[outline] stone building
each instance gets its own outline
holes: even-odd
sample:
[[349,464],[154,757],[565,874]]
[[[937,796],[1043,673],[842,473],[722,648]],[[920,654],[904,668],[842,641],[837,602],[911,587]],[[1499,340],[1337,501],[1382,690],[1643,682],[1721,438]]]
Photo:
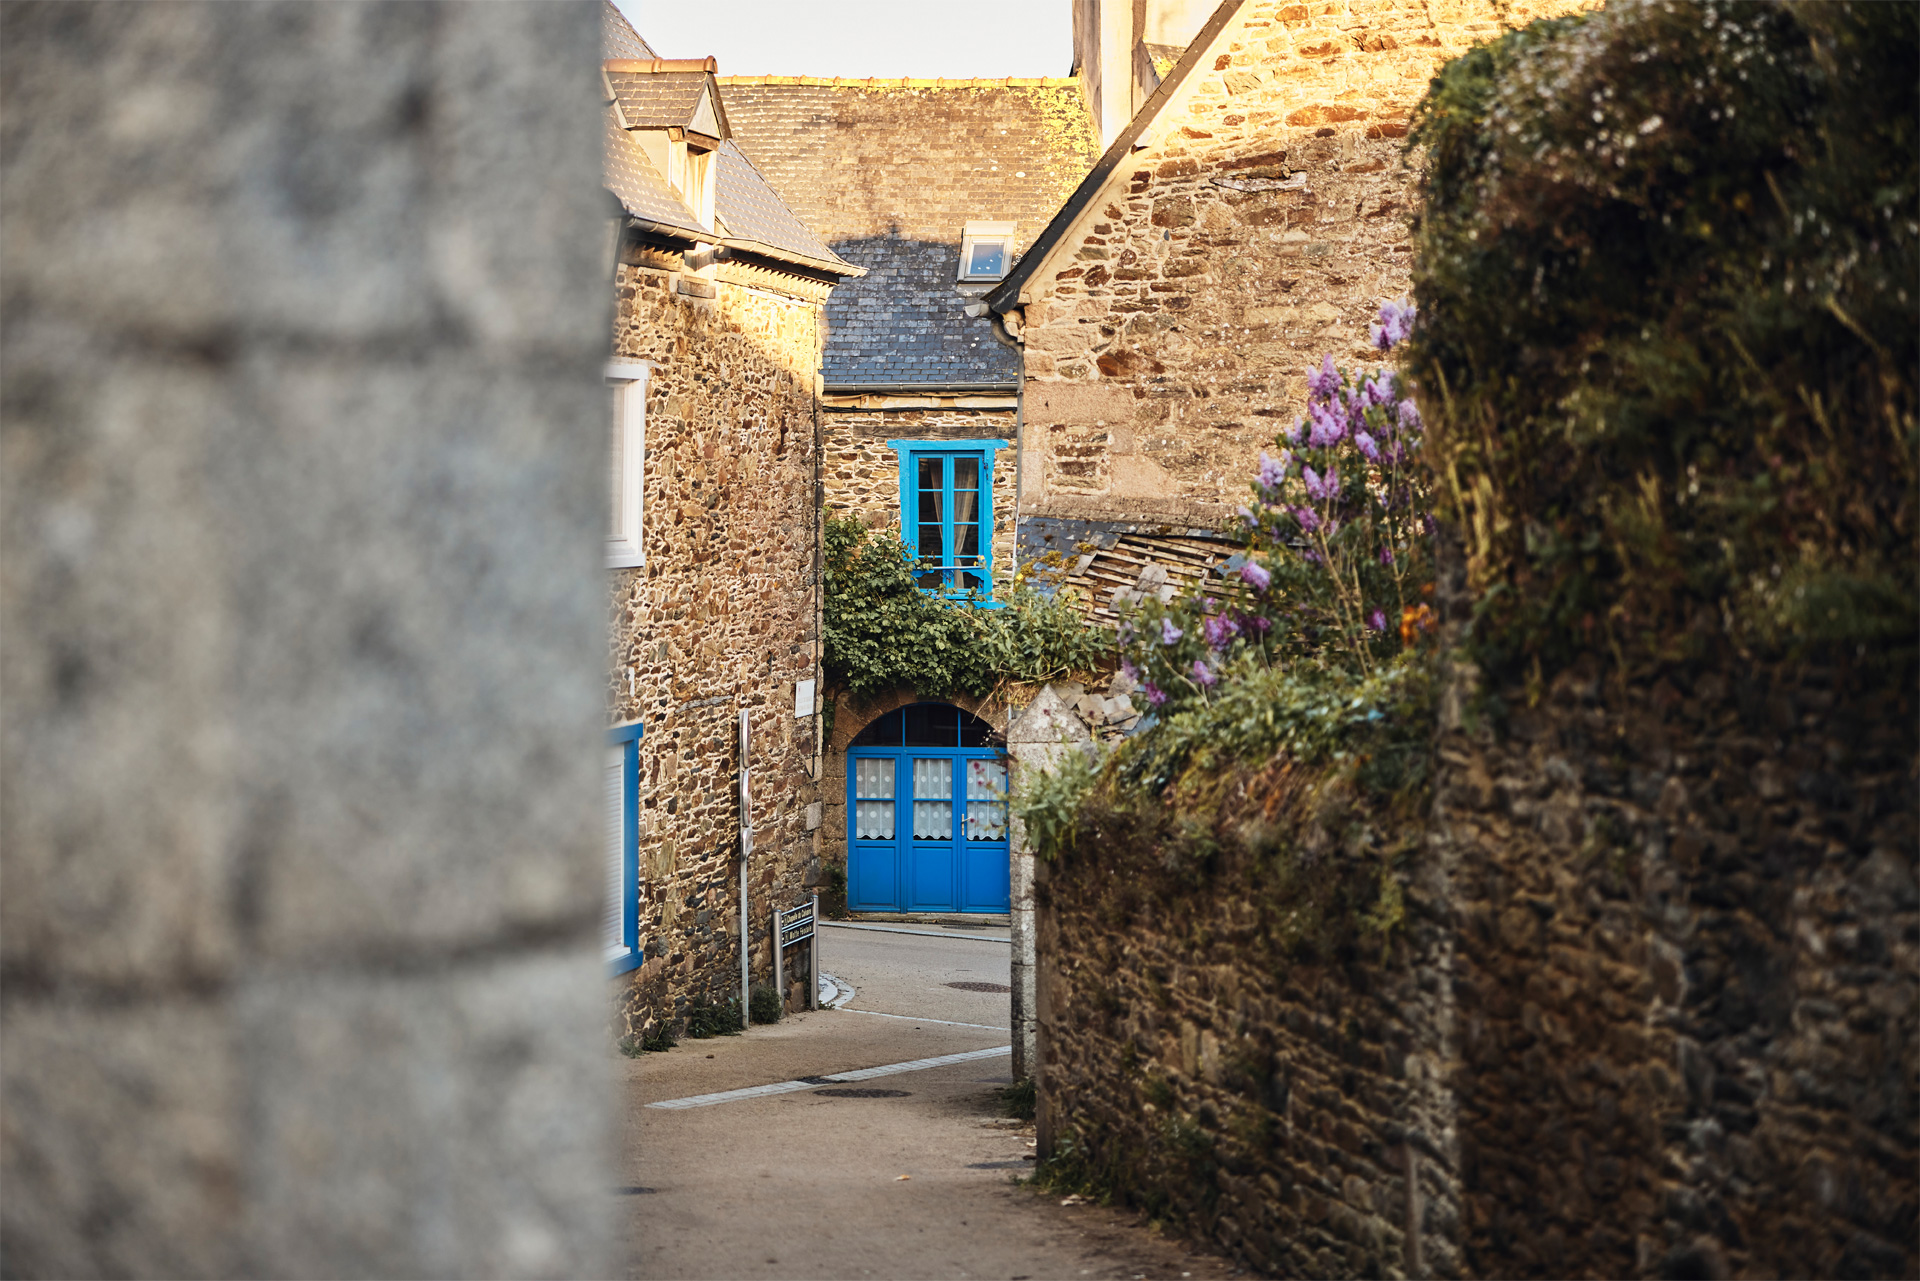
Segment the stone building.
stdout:
[[[690,1008],[723,1007],[741,995],[741,891],[745,886],[751,972],[756,982],[772,978],[768,912],[803,903],[817,877],[814,830],[818,827],[818,467],[815,391],[824,334],[823,306],[836,283],[861,274],[801,224],[735,142],[713,60],[659,60],[608,4],[609,51],[632,54],[606,60],[605,182],[619,204],[613,345],[607,375],[613,396],[610,573],[609,911],[605,924],[608,962],[621,977],[625,1032],[639,1036],[682,1027]],[[740,771],[751,774],[752,853],[741,875]],[[742,759],[739,728],[744,715],[750,748]]]
[[[1022,359],[979,300],[1014,264],[1086,172],[1097,153],[1077,79],[973,81],[856,81],[777,77],[727,77],[720,80],[737,142],[812,231],[867,274],[836,288],[826,305],[827,335],[820,380],[821,478],[824,508],[900,532],[929,565],[925,586],[946,594],[1005,599],[1015,570],[1015,497],[1022,471],[1017,414]],[[841,865],[850,838],[846,749],[865,732],[876,794],[868,810],[902,815],[886,858],[853,868],[850,901],[857,910],[1006,911],[1005,825],[1003,797],[973,814],[963,780],[996,787],[998,763],[983,738],[1004,729],[1004,711],[976,706],[917,705],[910,690],[860,706],[838,700],[822,778],[823,859]],[[951,838],[909,841],[907,815],[922,814]],[[917,799],[909,784],[915,768],[939,797]],[[918,767],[892,750],[916,745],[922,750]]]
[[1164,78],[1146,76],[1169,52],[1146,38],[1183,20],[1184,10],[1155,19],[1152,5],[1129,29],[1109,2],[1081,0],[1075,35],[1091,103],[1151,92],[1025,255],[984,300],[1023,347],[1020,556],[1059,554],[1100,615],[1142,591],[1169,592],[1198,579],[1223,552],[1261,449],[1305,408],[1305,372],[1328,352],[1342,365],[1372,359],[1368,328],[1381,303],[1408,293],[1410,175],[1401,151],[1409,114],[1437,66],[1503,28],[1582,6],[1562,0],[1344,5],[1228,0],[1215,9]]

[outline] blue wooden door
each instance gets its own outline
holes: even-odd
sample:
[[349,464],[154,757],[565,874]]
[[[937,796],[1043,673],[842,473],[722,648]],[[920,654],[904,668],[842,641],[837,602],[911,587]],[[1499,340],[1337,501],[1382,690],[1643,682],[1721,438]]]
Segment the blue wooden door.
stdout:
[[[848,901],[852,911],[1005,913],[1009,907],[1006,771],[1004,759],[990,747],[919,744],[940,737],[938,711],[953,719],[967,714],[943,705],[916,705],[904,731],[884,725],[858,739],[848,755]],[[956,729],[949,743],[969,737]]]

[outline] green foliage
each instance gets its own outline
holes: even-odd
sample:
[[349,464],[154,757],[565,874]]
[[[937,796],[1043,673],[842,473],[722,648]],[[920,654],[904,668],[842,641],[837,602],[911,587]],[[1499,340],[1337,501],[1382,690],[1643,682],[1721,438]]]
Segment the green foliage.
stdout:
[[738,998],[728,998],[723,1001],[714,1001],[702,996],[689,1002],[686,1012],[686,1035],[692,1039],[708,1039],[713,1037],[740,1035],[742,1028]]
[[749,1017],[754,1024],[770,1024],[779,1022],[784,1012],[783,1001],[779,992],[769,984],[755,984],[749,991]]
[[1111,634],[1089,624],[1065,592],[1045,593],[1031,586],[1017,587],[1003,608],[989,608],[930,595],[915,584],[915,559],[895,532],[870,530],[858,520],[830,516],[827,522],[824,666],[830,679],[859,699],[905,685],[927,698],[986,695],[1008,682],[1038,682],[1098,668],[1111,647]]
[[1240,768],[1256,768],[1279,755],[1305,765],[1351,763],[1357,783],[1371,792],[1388,795],[1425,782],[1435,683],[1430,656],[1411,650],[1393,663],[1362,677],[1327,668],[1254,669],[1231,683],[1223,682],[1210,701],[1188,703],[1142,733],[1132,736],[1096,764],[1080,752],[1067,752],[1053,773],[1024,775],[1012,803],[1038,856],[1050,860],[1072,853],[1083,829],[1082,807],[1097,794],[1106,805],[1125,805],[1155,797],[1184,782],[1171,799],[1204,815],[1215,783]]
[[1717,1],[1618,0],[1597,13],[1533,24],[1447,64],[1417,112],[1409,141],[1429,157],[1414,272],[1419,315],[1407,359],[1432,423],[1428,446],[1479,597],[1473,639],[1483,663],[1510,675],[1542,661],[1555,668],[1585,648],[1670,659],[1728,643],[1749,658],[1831,647],[1910,676],[1916,627],[1915,468],[1920,269],[1920,5],[1836,3],[1767,6]]

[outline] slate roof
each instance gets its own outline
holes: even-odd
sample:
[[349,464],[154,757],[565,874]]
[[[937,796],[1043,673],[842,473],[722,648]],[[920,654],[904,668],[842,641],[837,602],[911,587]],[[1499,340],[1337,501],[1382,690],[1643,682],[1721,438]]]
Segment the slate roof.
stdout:
[[603,155],[603,181],[619,200],[629,215],[654,227],[684,231],[704,238],[713,235],[701,227],[694,213],[685,206],[654,167],[639,143],[619,125],[615,111],[610,105],[605,112],[606,134]]
[[[610,61],[606,67],[607,77],[628,127],[643,129],[685,128],[692,124],[711,84],[710,73],[700,70],[665,69],[654,71],[620,68],[621,64]],[[719,107],[719,131],[716,136],[711,129],[699,128],[700,132],[723,138],[727,136],[725,107]]]
[[602,0],[602,57],[608,59],[652,59],[657,55],[610,0]]
[[955,291],[963,226],[967,220],[1013,221],[1018,249],[1034,238],[1090,167],[1099,152],[1077,81],[1070,79],[986,81],[857,81],[778,77],[719,77],[733,140],[807,227],[848,261],[869,269],[866,278],[837,286],[827,305],[829,332],[822,376],[829,387],[944,385],[1014,388],[1021,373],[1020,353],[994,340],[988,320],[965,317],[966,298]]
[[849,271],[853,266],[823,243],[796,217],[732,140],[724,142],[718,150],[718,183],[715,194],[717,218],[729,240],[750,242],[767,247],[776,257],[805,259],[813,264],[842,271]]
[[836,255],[795,217],[749,161],[730,141],[719,149],[715,207],[717,228],[710,231],[701,226],[695,213],[684,204],[655,167],[631,131],[621,128],[618,115],[610,105],[606,110],[603,181],[629,215],[657,231],[684,234],[688,239],[715,240],[774,259],[844,275],[858,274],[858,268]]

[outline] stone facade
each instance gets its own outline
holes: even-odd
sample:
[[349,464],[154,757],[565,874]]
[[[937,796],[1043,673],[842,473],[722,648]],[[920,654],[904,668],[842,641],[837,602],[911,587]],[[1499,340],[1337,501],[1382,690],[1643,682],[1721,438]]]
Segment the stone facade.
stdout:
[[1343,365],[1369,361],[1368,325],[1381,303],[1409,292],[1408,206],[1413,183],[1402,151],[1408,116],[1438,65],[1507,25],[1580,7],[1563,1],[1354,4],[1243,0],[1209,41],[1205,33],[1135,124],[1131,153],[1105,159],[1078,194],[1079,211],[1034,249],[1039,257],[991,298],[1025,345],[1023,513],[1219,524],[1243,499],[1260,450],[1305,407],[1304,373],[1327,352]]
[[[1838,670],[1667,671],[1626,689],[1576,668],[1498,732],[1462,714],[1475,703],[1475,675],[1459,669],[1445,704],[1432,811],[1394,814],[1326,777],[1276,764],[1252,773],[1188,832],[1086,831],[1086,853],[1040,871],[1038,1005],[1042,1144],[1111,1180],[1124,1197],[1204,1233],[1257,1266],[1284,1276],[1912,1276],[1920,1151],[1913,1083],[1920,1068],[1920,933],[1911,711],[1850,695]],[[1344,947],[1302,954],[1282,867],[1355,855],[1370,843],[1402,846],[1406,921],[1386,942],[1358,930]]]
[[597,1276],[613,1274],[614,1121],[596,928],[602,889],[596,738],[604,716],[602,392],[607,316],[591,65],[600,31],[595,3],[473,5],[0,5],[0,241],[4,375],[0,380],[0,616],[0,1253],[7,1276]]
[[817,794],[817,715],[796,716],[796,685],[818,677],[819,527],[814,495],[818,461],[813,388],[822,338],[821,285],[795,277],[782,293],[770,271],[745,279],[726,265],[696,293],[685,292],[684,262],[657,251],[630,251],[618,272],[615,356],[648,362],[643,567],[612,570],[610,699],[615,723],[639,720],[646,726],[639,744],[639,931],[648,959],[622,982],[623,1032],[644,1038],[658,1028],[680,1029],[690,1002],[723,1003],[739,995],[737,713],[750,713],[756,838],[748,889],[751,970],[757,982],[772,976],[766,914],[804,901],[815,881],[815,836],[805,817]]

